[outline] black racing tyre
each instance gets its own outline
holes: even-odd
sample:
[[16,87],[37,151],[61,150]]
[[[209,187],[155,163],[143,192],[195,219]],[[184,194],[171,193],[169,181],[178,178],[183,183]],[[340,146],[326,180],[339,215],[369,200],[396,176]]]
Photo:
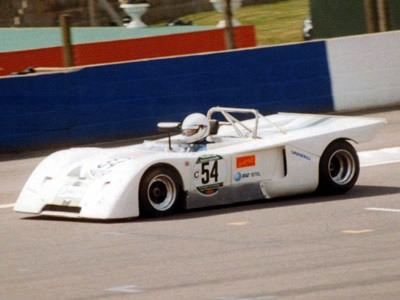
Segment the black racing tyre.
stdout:
[[180,205],[182,192],[181,186],[178,177],[177,172],[169,168],[163,167],[156,167],[147,171],[142,178],[139,189],[139,206],[141,215],[149,217],[159,217],[169,215],[178,209]]
[[338,140],[331,143],[325,150],[320,160],[319,169],[319,185],[317,191],[323,194],[341,194],[346,192],[352,188],[358,179],[360,169],[358,156],[356,151],[352,145],[344,140]]

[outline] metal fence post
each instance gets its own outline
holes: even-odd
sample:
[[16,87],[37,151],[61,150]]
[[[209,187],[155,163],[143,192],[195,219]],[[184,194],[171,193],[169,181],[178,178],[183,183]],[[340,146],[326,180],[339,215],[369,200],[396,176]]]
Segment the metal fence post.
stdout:
[[88,2],[89,18],[90,26],[97,26],[96,16],[96,12],[97,8],[96,0],[89,0]]
[[231,0],[224,0],[223,3],[223,12],[225,23],[225,29],[224,27],[225,34],[225,38],[226,48],[229,49],[234,49],[235,47],[235,43],[232,19]]
[[388,13],[388,9],[387,0],[377,0],[377,9],[378,17],[379,31],[382,32],[387,31],[389,30]]
[[63,45],[64,66],[66,67],[70,67],[74,66],[74,60],[72,46],[71,38],[70,25],[70,16],[65,14],[61,15],[60,15],[59,19],[62,33]]
[[367,31],[368,33],[372,33],[376,32],[375,12],[374,7],[374,0],[364,0],[364,7],[366,23]]

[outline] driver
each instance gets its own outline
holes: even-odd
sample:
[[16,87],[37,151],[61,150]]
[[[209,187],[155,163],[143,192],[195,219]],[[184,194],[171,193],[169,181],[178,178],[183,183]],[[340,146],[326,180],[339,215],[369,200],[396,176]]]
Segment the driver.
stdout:
[[[208,119],[206,116],[200,113],[193,113],[185,118],[182,124],[182,132],[183,142],[189,144],[205,144],[206,142],[205,140],[209,134],[209,130],[210,126]],[[196,147],[192,145],[193,148],[192,151],[196,151],[201,150],[199,146]],[[198,147],[200,149],[194,149]]]

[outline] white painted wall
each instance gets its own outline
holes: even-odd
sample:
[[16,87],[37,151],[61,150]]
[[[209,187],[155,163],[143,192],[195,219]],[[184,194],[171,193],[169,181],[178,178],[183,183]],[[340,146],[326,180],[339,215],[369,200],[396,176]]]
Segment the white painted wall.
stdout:
[[341,38],[327,40],[327,52],[332,84],[335,111],[358,109],[381,106],[392,104],[400,104],[400,31],[386,33],[372,34]]

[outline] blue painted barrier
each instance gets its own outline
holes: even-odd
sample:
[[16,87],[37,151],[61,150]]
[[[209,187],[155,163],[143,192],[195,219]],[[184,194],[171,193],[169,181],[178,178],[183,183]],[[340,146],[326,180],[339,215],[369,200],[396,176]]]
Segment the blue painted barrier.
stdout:
[[257,108],[264,114],[280,111],[313,112],[333,111],[332,93],[326,53],[325,41],[309,43],[252,49],[246,50],[126,63],[88,67],[72,72],[0,79],[0,152],[19,151],[34,148],[78,144],[154,134],[157,130],[156,125],[158,121],[181,121],[188,114],[194,112],[205,112],[212,106],[246,107]]

